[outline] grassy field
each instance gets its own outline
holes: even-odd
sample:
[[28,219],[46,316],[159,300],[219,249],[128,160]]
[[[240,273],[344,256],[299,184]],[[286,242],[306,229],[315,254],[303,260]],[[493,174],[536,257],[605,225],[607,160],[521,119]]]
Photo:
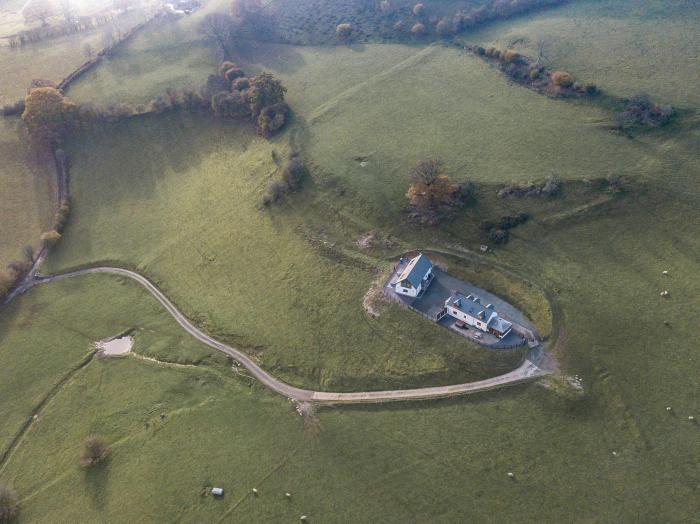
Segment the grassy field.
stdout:
[[[90,44],[94,50],[102,49],[102,37],[105,27],[90,31],[47,40],[15,48],[0,45],[0,105],[14,103],[25,96],[32,79],[38,78],[50,80],[57,83],[88,59],[83,50],[85,44]],[[115,35],[118,28],[122,33],[146,18],[141,10],[134,10],[119,17],[114,20],[114,29]]]
[[[581,375],[584,392],[576,393],[555,380],[451,401],[321,409],[321,434],[310,438],[290,404],[229,371],[223,361],[184,337],[148,296],[132,284],[98,275],[36,289],[0,315],[0,369],[17,368],[19,380],[4,378],[14,398],[1,412],[11,421],[1,435],[5,442],[47,389],[89,349],[89,342],[137,325],[136,352],[199,366],[167,367],[131,358],[91,362],[62,387],[0,470],[0,480],[21,492],[24,521],[73,521],[292,522],[305,513],[314,522],[693,522],[700,511],[700,442],[697,425],[687,418],[700,416],[697,320],[700,315],[700,162],[700,128],[695,121],[628,140],[600,128],[604,116],[593,106],[549,99],[510,84],[495,70],[453,49],[374,46],[321,49],[262,45],[248,50],[241,61],[249,70],[270,69],[283,79],[297,117],[293,128],[270,144],[254,136],[250,129],[175,114],[135,120],[75,139],[69,146],[75,213],[48,270],[104,261],[139,268],[204,329],[245,349],[281,378],[300,384],[338,389],[445,382],[497,372],[509,365],[394,306],[374,321],[361,309],[362,297],[389,255],[411,248],[447,251],[450,270],[506,296],[545,326],[550,313],[539,288],[552,297],[558,337],[553,348],[563,375]],[[439,229],[406,226],[403,211],[408,166],[416,157],[441,154],[455,178],[478,181],[477,202]],[[258,209],[263,192],[291,145],[299,148],[314,170],[303,191],[272,211]],[[477,258],[479,220],[521,210],[532,214],[530,223],[513,230],[509,244]],[[498,183],[541,178],[555,172],[565,181],[562,196],[552,200],[494,198]],[[92,432],[106,435],[114,453],[103,472],[88,475],[75,466],[81,440]],[[614,196],[574,181],[602,177],[610,170],[629,176],[625,192]],[[394,243],[362,251],[354,242],[372,229]],[[227,488],[223,501],[199,495],[207,484]],[[680,86],[689,72],[683,65],[663,78]],[[655,50],[665,57],[678,52],[673,38]],[[50,343],[60,349],[45,363],[39,356]],[[570,55],[583,56],[590,50],[578,40]],[[565,9],[590,9],[605,2],[584,2]],[[620,56],[602,52],[601,69]],[[560,65],[588,80],[571,60]],[[651,17],[656,3],[631,13]],[[500,267],[524,276],[533,286],[510,277]]]
[[700,23],[700,13],[695,2],[651,0],[586,0],[567,3],[561,7],[520,18],[495,24],[474,33],[465,35],[466,40],[497,45],[502,48],[511,45],[531,56],[537,57],[540,43],[544,43],[545,57],[552,67],[565,69],[587,82],[594,82],[610,93],[625,97],[644,90],[661,102],[684,107],[700,107],[700,93],[691,87],[698,82],[698,52],[700,37],[697,28]]
[[[437,45],[425,48],[385,45],[367,45],[360,49],[339,48],[323,51],[302,48],[282,49],[276,46],[261,47],[258,68],[274,70],[290,89],[289,100],[304,120],[305,128],[301,140],[325,175],[337,179],[346,187],[362,194],[365,201],[374,208],[388,210],[387,219],[404,205],[404,196],[409,180],[409,168],[419,158],[440,156],[455,179],[494,184],[518,180],[542,179],[553,174],[563,179],[597,178],[613,171],[623,175],[645,173],[660,168],[657,160],[638,144],[603,130],[610,116],[589,104],[550,99],[507,82],[500,73],[478,59],[459,50]],[[335,63],[344,64],[331,81],[322,73]],[[296,61],[301,66],[289,68],[283,65],[286,54],[298,55]],[[362,56],[370,63],[377,64],[377,71],[363,64]],[[365,158],[368,164],[362,167],[357,158]],[[254,67],[256,61],[253,55],[249,60]]]
[[126,45],[120,48],[109,61],[86,74],[71,86],[68,95],[78,101],[106,105],[121,103],[145,103],[165,93],[167,88],[197,88],[204,84],[208,75],[215,72],[220,60],[211,48],[206,46],[198,32],[198,25],[207,14],[216,11],[225,11],[226,3],[219,0],[210,0],[192,15],[161,22],[147,31],[142,32]]
[[49,226],[53,213],[53,184],[51,172],[48,167],[34,160],[20,141],[16,128],[19,123],[18,119],[0,118],[0,157],[3,161],[0,165],[0,185],[4,188],[0,204],[0,240],[0,265],[4,266],[12,260],[22,259],[22,248],[28,244],[38,247],[39,235]]
[[[109,261],[119,265],[135,266],[155,280],[183,311],[207,330],[249,350],[268,369],[297,384],[328,389],[453,382],[485,377],[517,366],[520,353],[504,354],[470,346],[467,342],[395,305],[378,320],[372,320],[362,308],[362,298],[376,278],[376,271],[387,267],[382,260],[332,249],[322,228],[309,228],[315,213],[306,206],[299,214],[258,209],[265,189],[278,170],[272,153],[283,159],[288,148],[283,137],[273,144],[254,136],[252,129],[243,124],[221,125],[207,118],[173,117],[138,119],[103,132],[82,137],[66,150],[72,159],[73,218],[48,268],[55,271],[86,263]],[[349,227],[344,234],[359,238],[361,232]],[[141,144],[135,156],[134,144]]]

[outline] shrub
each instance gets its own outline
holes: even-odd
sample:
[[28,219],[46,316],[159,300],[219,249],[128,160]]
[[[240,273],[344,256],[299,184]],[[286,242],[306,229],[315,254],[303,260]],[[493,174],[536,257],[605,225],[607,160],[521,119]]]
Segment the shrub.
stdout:
[[587,94],[592,96],[598,94],[599,90],[596,84],[586,84],[584,88],[584,89]]
[[237,66],[234,62],[230,61],[225,61],[220,64],[219,69],[219,74],[224,77],[226,73],[229,69],[236,68]]
[[509,234],[507,230],[500,229],[496,228],[492,228],[489,232],[488,236],[491,241],[498,245],[507,243],[509,238]]
[[507,50],[503,53],[502,57],[504,61],[509,62],[516,62],[520,60],[520,54],[515,51],[511,50]]
[[425,8],[424,4],[420,3],[416,3],[418,4],[415,4],[412,10],[413,14],[417,17],[422,17],[424,16],[426,11]]
[[446,18],[442,18],[436,25],[436,32],[441,36],[447,36],[451,31],[451,27],[450,23]]
[[219,92],[212,99],[211,106],[215,115],[221,118],[227,118],[246,117],[250,115],[250,108],[248,102],[244,96],[239,92],[230,93],[226,92]]
[[25,108],[25,103],[23,99],[13,104],[8,104],[3,106],[2,113],[4,116],[8,116],[21,115]]
[[245,74],[242,69],[235,67],[231,68],[230,68],[225,72],[224,76],[229,82],[230,83],[237,79],[245,76]]
[[567,72],[561,71],[557,71],[552,73],[551,78],[552,82],[556,85],[560,87],[567,88],[572,86],[574,82],[573,76]]
[[491,46],[487,48],[485,54],[489,57],[494,57],[494,56],[496,52],[496,48]]
[[284,101],[284,96],[286,89],[279,80],[275,79],[273,75],[269,73],[263,73],[250,79],[250,88],[248,92],[248,98],[252,114],[256,119],[264,108],[276,105]]
[[260,134],[265,137],[270,137],[285,125],[289,111],[289,106],[283,102],[265,107],[258,116],[257,123],[257,127]]
[[426,29],[424,24],[419,22],[419,23],[414,24],[411,29],[411,33],[418,36],[424,35],[426,33]]
[[535,80],[541,77],[541,73],[539,69],[532,69],[530,72],[530,78],[533,80]]
[[629,99],[626,103],[624,110],[615,116],[617,126],[621,128],[629,126],[640,125],[655,127],[665,125],[670,121],[674,114],[674,110],[671,106],[665,105],[655,105],[651,100],[648,94],[644,93],[638,93]]
[[281,200],[284,193],[284,188],[282,183],[278,181],[275,181],[270,184],[267,194],[263,197],[263,205],[268,206],[278,203]]
[[336,36],[340,38],[347,38],[351,36],[352,32],[352,28],[351,24],[347,23],[341,23],[336,26]]
[[91,436],[84,443],[83,448],[79,460],[81,467],[86,468],[94,467],[104,462],[109,455],[109,451],[104,441],[101,437]]
[[48,247],[55,245],[61,237],[61,235],[58,231],[54,229],[43,233],[40,238],[43,246]]
[[438,159],[428,159],[417,162],[411,171],[412,184],[405,195],[409,201],[410,218],[418,222],[430,225],[436,224],[443,218],[453,213],[459,205],[463,203],[459,191],[459,187],[452,183],[449,177],[445,174],[442,162]]
[[215,75],[210,75],[207,80],[206,84],[200,90],[200,95],[204,103],[209,104],[211,101],[214,95],[220,92],[226,92],[230,90],[230,85],[223,76]]
[[8,523],[18,515],[19,511],[19,500],[15,491],[4,485],[0,485],[0,523]]
[[239,91],[243,91],[249,88],[250,86],[250,82],[248,78],[242,77],[244,78],[239,78],[233,81],[233,87],[234,89]]
[[288,191],[294,191],[299,188],[303,179],[307,173],[307,169],[297,156],[294,153],[290,158],[283,171],[282,176],[282,180]]
[[476,51],[478,55],[483,56],[486,54],[486,50],[482,47],[480,46],[476,48]]

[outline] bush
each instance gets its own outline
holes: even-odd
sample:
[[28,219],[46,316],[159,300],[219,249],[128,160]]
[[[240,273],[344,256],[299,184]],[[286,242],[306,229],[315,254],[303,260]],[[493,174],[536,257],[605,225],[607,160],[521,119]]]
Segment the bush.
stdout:
[[93,436],[86,439],[79,460],[81,467],[86,468],[94,467],[104,462],[109,455],[109,451],[104,441],[101,437]]
[[471,197],[471,185],[462,187],[452,183],[449,177],[445,174],[442,162],[438,159],[428,159],[417,162],[411,170],[412,183],[406,194],[409,204],[410,211],[409,216],[412,220],[429,225],[435,225],[442,219],[452,214],[458,207],[464,203],[464,198],[462,191]]
[[54,229],[43,233],[40,238],[43,246],[48,247],[55,245],[61,237],[60,233]]
[[498,245],[507,243],[509,238],[509,234],[507,230],[500,229],[496,228],[492,228],[489,232],[488,236],[490,240],[494,243]]
[[287,90],[282,85],[280,81],[274,78],[273,74],[267,73],[263,73],[250,79],[250,88],[248,92],[248,98],[252,115],[257,119],[263,109],[284,102],[284,96]]
[[419,23],[414,24],[411,29],[411,33],[412,33],[417,36],[421,36],[426,34],[426,29],[424,24],[419,22]]
[[4,485],[0,485],[0,523],[8,523],[18,515],[19,511],[19,500],[15,491]]
[[535,80],[541,77],[541,73],[539,69],[532,69],[530,72],[530,78],[533,80]]
[[307,169],[297,156],[293,154],[290,158],[283,171],[282,176],[282,181],[285,185],[288,191],[295,191],[300,187],[303,179],[307,173]]
[[246,117],[250,116],[250,110],[248,102],[244,96],[239,92],[230,93],[228,92],[219,92],[212,99],[211,106],[214,113],[217,117],[227,119],[227,118]]
[[215,94],[222,92],[228,92],[230,89],[230,84],[223,76],[217,75],[210,75],[207,80],[206,84],[200,89],[200,93],[203,103],[209,104]]
[[512,50],[507,50],[503,53],[502,57],[504,61],[509,62],[515,62],[519,61],[521,57],[520,54]]
[[598,87],[594,84],[586,84],[584,88],[585,92],[589,95],[593,96],[598,94],[599,92]]
[[232,67],[227,70],[224,74],[225,79],[230,83],[237,79],[245,76],[245,75],[242,69],[236,67]]
[[415,4],[412,10],[413,14],[417,17],[422,17],[425,15],[426,11],[424,4],[420,3],[416,3],[418,4]]
[[436,32],[441,36],[446,36],[450,34],[452,28],[450,22],[446,18],[442,18],[436,25]]
[[347,23],[341,23],[336,26],[336,36],[340,38],[347,38],[351,36],[352,32],[352,28],[351,24]]
[[243,91],[249,88],[250,86],[250,81],[248,78],[242,77],[244,78],[239,78],[233,81],[233,87],[234,89],[239,91]]
[[220,64],[219,69],[219,73],[221,76],[225,76],[227,71],[232,68],[236,68],[237,66],[236,64],[230,61],[225,61]]
[[552,73],[551,78],[552,82],[556,85],[560,87],[567,88],[571,87],[573,85],[574,81],[573,77],[567,72],[561,71],[557,71]]
[[257,122],[257,126],[259,133],[265,137],[270,137],[284,126],[287,120],[287,116],[289,112],[289,106],[283,102],[278,103],[264,108],[258,117]]

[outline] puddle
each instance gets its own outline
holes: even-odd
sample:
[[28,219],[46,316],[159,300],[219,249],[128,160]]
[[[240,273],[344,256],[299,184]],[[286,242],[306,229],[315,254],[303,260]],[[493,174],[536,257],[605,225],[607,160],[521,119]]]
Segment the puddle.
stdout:
[[95,345],[100,355],[107,357],[124,355],[130,352],[134,341],[133,337],[126,335],[122,337],[98,342]]

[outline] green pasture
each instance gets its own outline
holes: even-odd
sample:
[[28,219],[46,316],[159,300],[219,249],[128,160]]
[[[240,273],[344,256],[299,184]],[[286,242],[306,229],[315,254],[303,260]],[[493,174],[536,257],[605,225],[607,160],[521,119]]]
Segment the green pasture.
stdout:
[[[89,58],[84,51],[84,45],[89,44],[95,52],[103,48],[102,36],[109,26],[105,26],[89,31],[33,43],[17,48],[6,46],[0,46],[0,105],[14,103],[25,96],[32,79],[46,79],[58,83]],[[114,35],[119,31],[124,32],[144,19],[146,15],[140,10],[134,10],[115,18],[113,25]]]
[[191,15],[173,18],[156,23],[147,31],[141,32],[125,45],[119,48],[111,58],[76,81],[69,89],[69,96],[79,102],[88,102],[103,106],[121,103],[143,104],[165,93],[166,89],[198,88],[205,83],[207,77],[216,71],[220,59],[212,47],[207,46],[198,32],[199,25],[204,17],[211,12],[225,12],[227,3],[217,0],[211,0]]
[[697,108],[700,104],[700,93],[692,87],[700,81],[698,61],[700,13],[695,2],[652,0],[585,0],[567,3],[560,7],[497,23],[465,36],[466,40],[505,47],[512,46],[530,56],[537,57],[542,43],[546,63],[551,67],[567,70],[583,81],[595,83],[611,94],[624,97],[643,91],[648,92],[660,103]]
[[[700,128],[694,119],[633,138],[612,134],[604,126],[609,116],[594,104],[550,99],[513,84],[483,62],[455,48],[374,45],[321,48],[261,44],[244,48],[238,58],[248,72],[272,71],[284,81],[296,119],[287,131],[269,143],[246,126],[176,113],[138,118],[72,137],[66,148],[71,164],[73,212],[64,237],[44,268],[47,273],[99,262],[135,268],[150,278],[202,329],[245,350],[276,376],[303,387],[352,390],[448,383],[493,375],[516,366],[518,356],[479,349],[407,311],[391,305],[375,320],[362,309],[363,296],[391,256],[409,249],[434,249],[451,271],[514,302],[541,326],[554,318],[550,350],[561,374],[537,383],[455,400],[319,409],[320,434],[311,436],[290,403],[230,369],[224,358],[189,339],[148,294],[131,282],[100,274],[35,288],[0,314],[0,387],[1,438],[4,446],[50,389],[87,354],[93,341],[136,327],[134,352],[183,367],[131,358],[92,361],[59,388],[0,469],[0,482],[14,487],[22,497],[22,522],[293,522],[307,514],[310,522],[694,522],[700,511],[700,440],[696,421],[700,415],[697,321],[700,316]],[[698,37],[688,3],[601,2],[581,2],[488,28],[469,37],[485,43],[526,34],[529,39],[513,45],[536,48],[540,32],[546,32],[553,63],[618,95],[631,83],[663,99],[693,105],[692,76],[698,57],[681,51]],[[476,181],[476,201],[438,228],[407,226],[404,211],[409,165],[426,156],[441,156],[454,179]],[[312,170],[303,190],[272,210],[259,207],[267,186],[277,176],[291,147],[297,148]],[[554,174],[563,180],[562,195],[553,199],[497,199],[497,187],[513,180],[536,180]],[[481,255],[480,219],[529,212],[531,221],[512,230],[510,243]],[[82,440],[94,432],[106,436],[113,454],[101,470],[86,473],[76,466]],[[571,27],[604,40],[644,42],[649,51],[611,74],[630,46],[610,54],[604,44],[580,35],[565,43],[560,36]],[[72,90],[96,101],[112,73],[100,67]],[[164,85],[158,75],[141,77],[134,68],[134,92],[145,99]],[[624,192],[612,195],[599,180],[610,172],[625,176]],[[187,78],[193,70],[164,60],[163,78]],[[389,241],[366,250],[355,243],[370,230]],[[666,27],[685,27],[688,37],[660,38]],[[126,72],[142,53],[133,50],[119,58]],[[226,488],[222,500],[202,495],[208,485]],[[117,87],[103,92],[105,104],[120,98]],[[565,385],[572,375],[581,376],[583,391]],[[166,48],[142,59],[150,65]],[[643,69],[655,60],[659,72]]]
[[4,267],[7,263],[23,258],[23,247],[29,244],[37,248],[40,235],[51,222],[53,211],[53,188],[52,172],[49,166],[33,157],[22,143],[18,132],[19,118],[0,118],[0,184],[3,189],[0,204],[0,266]]
[[[362,308],[363,297],[380,271],[389,267],[383,260],[334,249],[319,221],[314,223],[314,209],[299,208],[299,213],[259,208],[268,183],[279,174],[274,158],[284,159],[288,149],[284,136],[272,144],[254,135],[252,128],[243,123],[221,124],[207,117],[189,117],[177,114],[161,118],[141,118],[77,138],[67,149],[73,167],[71,172],[73,217],[46,271],[58,271],[83,264],[108,263],[137,268],[154,280],[185,313],[207,331],[249,351],[268,370],[295,384],[323,389],[361,389],[414,384],[456,382],[486,377],[516,367],[521,353],[502,353],[472,346],[447,331],[395,305],[375,321]],[[363,232],[350,226],[344,232],[352,242]]]

